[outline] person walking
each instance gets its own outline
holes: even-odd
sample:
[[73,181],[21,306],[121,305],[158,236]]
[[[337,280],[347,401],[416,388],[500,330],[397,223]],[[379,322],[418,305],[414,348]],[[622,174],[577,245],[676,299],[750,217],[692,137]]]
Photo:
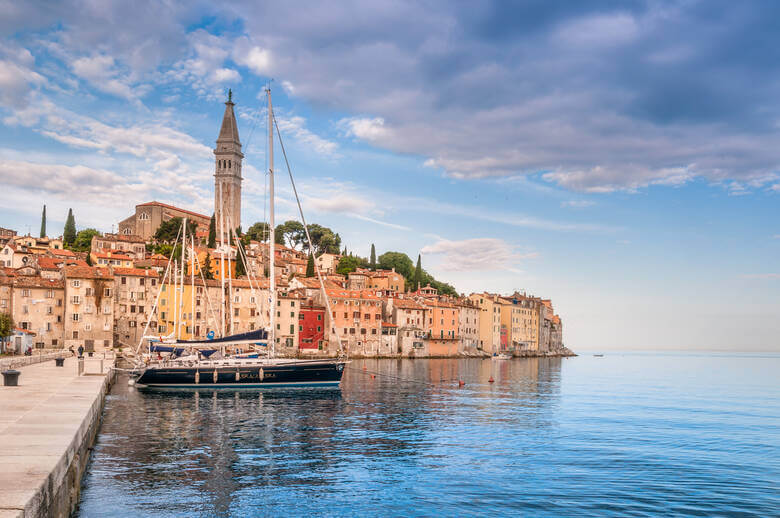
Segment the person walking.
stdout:
[[79,345],[78,350],[78,354],[79,358],[83,357],[84,348],[83,345]]

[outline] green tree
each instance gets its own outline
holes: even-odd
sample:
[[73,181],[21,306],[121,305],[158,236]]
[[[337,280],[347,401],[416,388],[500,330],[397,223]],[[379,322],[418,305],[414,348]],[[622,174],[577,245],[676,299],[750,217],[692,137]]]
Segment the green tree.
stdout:
[[372,270],[376,270],[377,265],[376,261],[376,257],[375,246],[372,242],[371,246],[370,257],[370,266]]
[[264,222],[256,222],[247,229],[246,236],[251,240],[262,242],[266,240],[268,236],[269,232],[269,227],[268,223]]
[[40,237],[41,238],[45,238],[46,236],[46,205],[44,205],[43,208],[41,220]]
[[407,283],[412,282],[413,271],[414,267],[413,263],[406,253],[389,251],[379,256],[379,266],[383,269],[395,269],[395,271],[403,275]]
[[282,244],[291,248],[294,248],[298,245],[302,244],[306,239],[303,225],[299,221],[293,220],[289,220],[275,227],[275,242],[278,244]]
[[314,258],[312,254],[309,254],[309,255],[306,268],[306,272],[305,276],[308,278],[314,277],[315,275],[315,271]]
[[0,337],[4,340],[12,334],[15,324],[12,316],[8,313],[0,313]]
[[75,219],[73,215],[72,209],[69,209],[64,228],[63,233],[63,242],[65,247],[71,247],[76,238],[76,228]]
[[347,275],[352,272],[353,272],[359,267],[366,267],[368,263],[367,263],[366,259],[358,257],[350,256],[345,256],[340,259],[336,272],[342,275]]
[[210,254],[207,252],[206,257],[205,255],[204,263],[201,270],[205,279],[210,280],[215,278],[213,273]]
[[91,249],[91,243],[94,236],[99,236],[100,232],[93,228],[88,228],[78,232],[74,241],[71,246],[72,250],[80,252],[89,252]]
[[242,253],[238,253],[236,257],[235,263],[236,278],[246,276],[246,265],[244,261]]
[[416,290],[421,286],[422,278],[421,256],[418,253],[418,258],[413,279],[414,283],[412,287],[411,286],[412,292]]
[[91,257],[91,253],[87,252],[85,261],[89,266],[93,266],[93,261]]
[[215,214],[212,214],[209,225],[208,239],[207,246],[212,249],[216,247],[216,229]]
[[[154,239],[159,242],[166,243],[173,243],[176,239],[177,235],[180,235],[180,231],[182,224],[182,218],[178,217],[174,217],[167,221],[162,222],[154,234]],[[192,220],[188,219],[187,230],[188,234],[194,234],[197,228],[197,226]]]

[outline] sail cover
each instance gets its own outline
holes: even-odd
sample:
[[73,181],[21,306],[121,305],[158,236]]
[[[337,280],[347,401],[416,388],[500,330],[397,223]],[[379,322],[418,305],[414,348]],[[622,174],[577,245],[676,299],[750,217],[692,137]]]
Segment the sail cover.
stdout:
[[175,345],[186,346],[205,345],[209,346],[239,344],[247,344],[265,341],[268,339],[268,331],[264,329],[260,329],[254,331],[212,339],[213,340],[178,340]]

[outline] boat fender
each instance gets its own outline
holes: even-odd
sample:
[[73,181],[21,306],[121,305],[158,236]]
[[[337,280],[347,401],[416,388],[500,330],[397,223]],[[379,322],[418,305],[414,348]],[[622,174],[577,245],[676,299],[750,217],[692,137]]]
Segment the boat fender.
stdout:
[[488,381],[490,383],[494,383],[494,378],[491,376]]
[[199,371],[196,370],[195,377],[195,383],[198,384],[199,384],[200,376]]
[[465,386],[465,381],[461,380],[459,380],[459,387]]
[[213,382],[216,383],[217,383],[218,377],[218,373],[216,369],[215,368],[213,375]]
[[235,380],[238,381],[240,380],[240,376],[239,371],[237,368],[235,375]]
[[264,372],[263,368],[260,368],[258,372],[258,377],[260,381],[263,381],[264,379]]

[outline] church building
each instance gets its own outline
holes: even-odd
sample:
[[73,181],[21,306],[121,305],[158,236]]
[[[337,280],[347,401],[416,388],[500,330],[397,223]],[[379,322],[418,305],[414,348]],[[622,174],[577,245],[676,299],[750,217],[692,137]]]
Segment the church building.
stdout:
[[[229,237],[229,228],[237,229],[241,224],[241,190],[242,178],[241,171],[243,158],[232,98],[232,92],[229,91],[220,131],[213,151],[215,156],[215,185],[214,196],[215,218],[218,240],[220,228],[220,218],[224,218],[225,240]],[[187,218],[198,225],[198,233],[206,236],[211,217],[163,203],[153,201],[137,205],[135,213],[119,223],[118,234],[129,236],[137,236],[146,241],[151,240],[160,224],[175,217]]]

